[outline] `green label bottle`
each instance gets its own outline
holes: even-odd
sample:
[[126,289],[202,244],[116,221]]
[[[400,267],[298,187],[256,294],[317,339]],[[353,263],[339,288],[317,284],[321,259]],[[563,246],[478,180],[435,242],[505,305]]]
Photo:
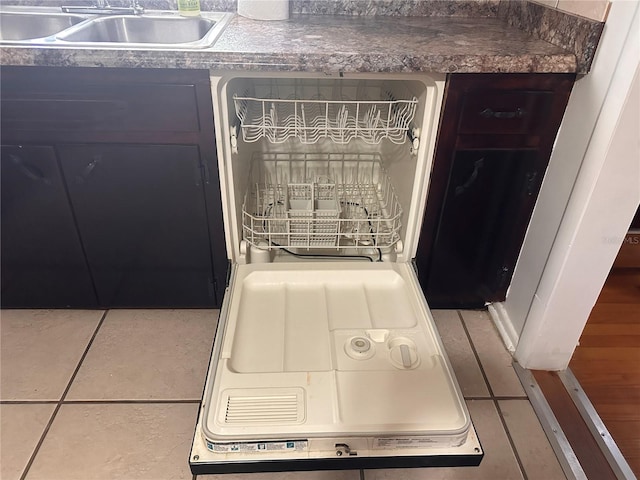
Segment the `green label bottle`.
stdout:
[[195,16],[200,15],[200,0],[178,0],[178,6],[179,14],[185,16]]

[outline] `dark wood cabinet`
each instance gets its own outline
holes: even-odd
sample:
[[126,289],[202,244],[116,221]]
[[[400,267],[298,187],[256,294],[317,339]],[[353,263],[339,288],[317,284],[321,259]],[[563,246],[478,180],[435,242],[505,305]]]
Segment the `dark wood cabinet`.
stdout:
[[550,156],[553,143],[565,109],[574,79],[573,75],[555,74],[529,74],[518,75],[471,74],[451,76],[448,81],[423,225],[416,260],[419,277],[430,306],[434,308],[479,308],[490,302],[504,300]]
[[3,307],[30,307],[73,306],[89,308],[97,306],[97,301],[65,188],[58,166],[55,150],[52,146],[2,146],[0,167],[1,189],[0,209],[1,229],[1,297]]
[[215,304],[214,283],[200,157],[197,146],[185,145],[63,145],[59,147],[60,160],[67,183],[69,195],[94,281],[100,305],[178,307],[210,306]]
[[[72,76],[65,82],[43,85],[37,79],[17,85],[10,85],[3,93],[3,127],[11,130],[34,131],[38,132],[72,130],[79,132],[120,132],[126,134],[137,132],[190,132],[199,130],[196,90],[195,85],[170,84],[134,83],[123,85],[123,81],[107,82],[97,76],[80,79]],[[25,89],[30,89],[29,94],[24,96]]]
[[[210,307],[222,304],[227,269],[210,86],[208,71],[131,69],[8,67],[2,69],[2,108],[1,115],[3,140],[24,151],[47,152],[43,160],[16,163],[3,151],[2,269],[3,287],[2,305],[30,307]],[[11,173],[11,178],[22,175],[21,181],[45,185],[39,178],[42,171],[57,186],[57,201],[43,201],[34,189],[5,188],[5,166]],[[25,284],[38,285],[43,281],[42,270],[47,269],[49,282],[59,285],[45,300],[26,288],[19,303],[5,295],[4,279]],[[64,226],[67,237],[47,243],[45,255],[32,244],[19,239],[31,236],[36,229],[40,238],[55,237]],[[8,208],[21,200],[30,207],[22,213],[23,233],[15,234],[17,221]],[[79,268],[85,275],[77,278],[77,287],[66,279]],[[40,223],[37,229],[25,227]],[[32,258],[27,267],[23,259]]]

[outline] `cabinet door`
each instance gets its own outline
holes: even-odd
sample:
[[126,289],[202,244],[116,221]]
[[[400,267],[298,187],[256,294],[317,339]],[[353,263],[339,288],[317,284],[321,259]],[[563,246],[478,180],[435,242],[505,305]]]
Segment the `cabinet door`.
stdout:
[[537,150],[462,150],[456,152],[445,195],[443,207],[439,220],[426,285],[427,298],[433,308],[482,307],[486,301],[499,299],[505,294],[512,275],[512,268],[516,260],[542,174]]
[[66,145],[59,148],[61,162],[78,225],[96,287],[100,305],[122,307],[187,307],[212,306],[216,304],[212,280],[212,266],[198,146],[178,145],[99,145]]
[[416,260],[421,283],[431,307],[481,308],[486,302],[504,301],[554,142],[575,78],[574,74],[454,74],[448,78],[428,196]]
[[54,148],[50,146],[3,146],[1,152],[1,298],[3,307],[96,307],[97,303],[91,279],[57,162]]

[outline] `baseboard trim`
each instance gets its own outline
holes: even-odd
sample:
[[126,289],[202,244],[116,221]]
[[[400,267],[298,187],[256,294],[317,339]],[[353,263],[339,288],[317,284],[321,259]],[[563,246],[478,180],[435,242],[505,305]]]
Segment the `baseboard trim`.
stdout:
[[502,302],[488,304],[488,310],[493,322],[497,329],[508,351],[513,354],[514,353],[519,340],[519,336]]

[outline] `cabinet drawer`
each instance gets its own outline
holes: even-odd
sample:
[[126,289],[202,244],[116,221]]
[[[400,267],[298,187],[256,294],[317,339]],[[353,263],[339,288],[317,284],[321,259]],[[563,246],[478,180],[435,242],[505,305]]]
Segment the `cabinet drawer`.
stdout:
[[511,92],[479,91],[469,91],[464,97],[458,133],[463,134],[485,133],[504,134],[538,134],[544,128],[548,118],[554,96],[552,92],[520,91]]
[[189,132],[199,130],[197,99],[194,85],[132,84],[108,85],[88,84],[72,82],[47,89],[21,90],[5,89],[2,93],[2,129],[39,131],[68,130],[87,132]]

